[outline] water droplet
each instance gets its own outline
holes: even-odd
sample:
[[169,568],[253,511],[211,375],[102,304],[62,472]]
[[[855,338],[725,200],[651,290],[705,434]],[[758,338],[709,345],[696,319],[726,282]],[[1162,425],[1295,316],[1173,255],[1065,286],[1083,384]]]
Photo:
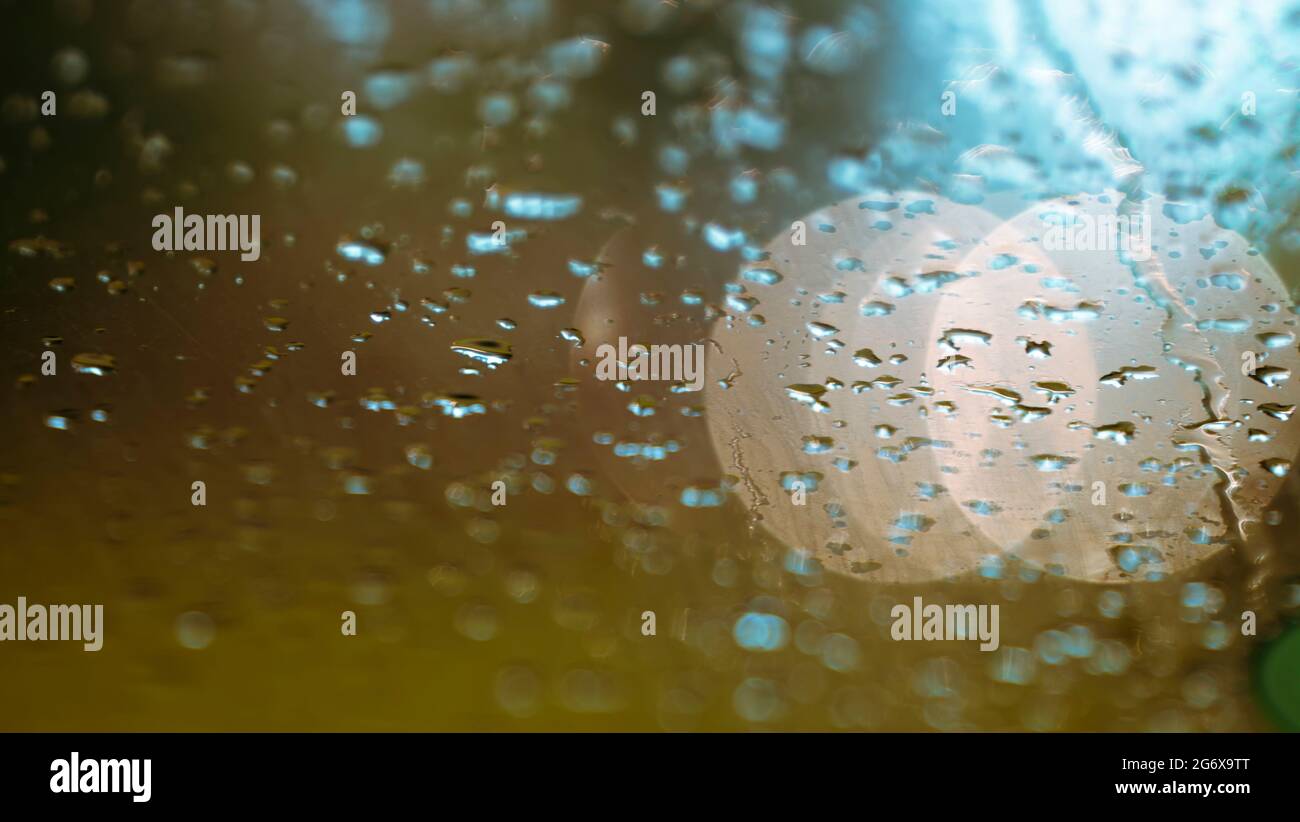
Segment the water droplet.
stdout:
[[386,260],[386,249],[379,244],[369,241],[344,238],[336,246],[337,253],[344,258],[353,261],[358,261],[371,266],[378,266]]
[[509,344],[493,338],[460,339],[451,344],[451,350],[461,355],[485,364],[493,369],[510,361],[513,355]]
[[563,296],[556,292],[547,290],[542,290],[528,294],[528,302],[535,307],[545,309],[549,309],[556,308],[565,304],[566,300]]
[[106,376],[112,374],[115,369],[115,359],[112,355],[92,353],[82,353],[74,356],[71,362],[73,368],[77,373],[98,376]]

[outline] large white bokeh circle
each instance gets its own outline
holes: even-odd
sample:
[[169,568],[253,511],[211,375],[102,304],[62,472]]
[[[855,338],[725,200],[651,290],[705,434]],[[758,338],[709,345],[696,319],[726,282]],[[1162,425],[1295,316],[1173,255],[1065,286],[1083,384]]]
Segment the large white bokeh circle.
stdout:
[[[1107,247],[1048,250],[1044,241],[1049,214],[1098,222],[1114,216],[1118,195],[1043,201],[1003,224],[986,212],[926,193],[856,196],[807,216],[808,243],[799,247],[785,233],[768,244],[769,260],[746,267],[772,267],[783,279],[767,287],[739,278],[766,322],[755,327],[743,314],[718,321],[712,333],[725,355],[710,357],[710,381],[741,371],[730,390],[709,390],[707,420],[717,458],[736,479],[735,490],[767,530],[787,544],[812,551],[829,569],[877,582],[914,581],[959,575],[1015,557],[1048,572],[1091,581],[1134,581],[1172,574],[1222,550],[1239,521],[1257,521],[1283,481],[1276,473],[1297,451],[1291,423],[1263,411],[1296,404],[1295,382],[1258,379],[1242,372],[1242,353],[1253,352],[1267,375],[1296,367],[1295,316],[1277,274],[1236,235],[1204,220],[1179,226],[1164,217],[1158,197],[1145,204],[1155,253],[1136,268]],[[790,397],[791,385],[826,385],[823,414]],[[800,507],[787,491],[797,477],[810,477],[818,486]],[[1223,422],[1197,430],[1215,412]]]

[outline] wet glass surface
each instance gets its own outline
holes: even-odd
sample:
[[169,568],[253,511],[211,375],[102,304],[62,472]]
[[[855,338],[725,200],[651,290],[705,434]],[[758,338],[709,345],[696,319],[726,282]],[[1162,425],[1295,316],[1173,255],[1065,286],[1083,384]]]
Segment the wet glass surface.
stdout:
[[[1295,483],[1297,204],[1297,5],[1117,4],[486,0],[56,3],[2,3],[0,98],[0,603],[103,603],[103,649],[58,642],[0,642],[0,722],[4,730],[659,730],[1264,730],[1300,727],[1293,622],[1300,608]],[[927,605],[997,606],[997,640],[958,634],[900,641]],[[184,234],[185,215],[243,215],[245,232]],[[667,354],[636,372],[637,343]]]

